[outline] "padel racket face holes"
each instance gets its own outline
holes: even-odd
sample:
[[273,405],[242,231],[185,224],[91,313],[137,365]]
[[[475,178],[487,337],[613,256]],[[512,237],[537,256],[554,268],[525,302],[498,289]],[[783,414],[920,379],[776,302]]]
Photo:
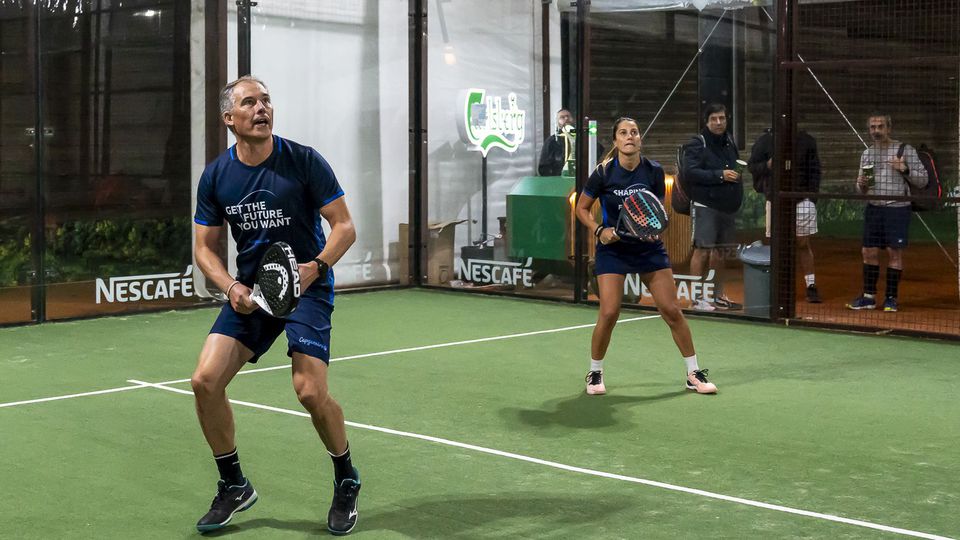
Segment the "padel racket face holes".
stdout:
[[659,236],[668,224],[668,220],[665,209],[662,203],[653,193],[646,190],[640,190],[624,199],[617,223],[617,235],[638,239],[644,239]]
[[300,285],[297,261],[292,249],[289,245],[283,242],[278,242],[271,245],[263,255],[257,274],[256,282],[252,299],[269,314],[278,317],[285,317],[295,310],[300,294]]

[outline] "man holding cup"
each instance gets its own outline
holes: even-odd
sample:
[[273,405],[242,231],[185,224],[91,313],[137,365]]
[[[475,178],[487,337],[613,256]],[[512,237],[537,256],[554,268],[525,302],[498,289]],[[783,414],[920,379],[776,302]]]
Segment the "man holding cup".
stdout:
[[[911,209],[909,201],[869,200],[865,208],[862,250],[863,272],[863,289],[861,295],[845,306],[853,310],[876,309],[877,282],[879,277],[879,255],[881,247],[886,249],[887,260],[885,298],[882,308],[885,312],[898,312],[898,289],[903,267],[902,252],[907,246]],[[860,171],[856,184],[858,192],[869,195],[881,195],[900,196],[909,195],[908,183],[918,187],[926,186],[928,176],[914,148],[891,138],[892,120],[888,114],[877,112],[868,116],[868,129],[873,144],[863,152],[860,162]]]
[[691,307],[696,310],[705,311],[742,309],[742,305],[733,301],[725,294],[724,286],[727,279],[726,262],[737,246],[735,216],[743,200],[742,173],[747,164],[740,159],[738,148],[732,136],[727,132],[728,120],[725,104],[711,103],[706,106],[702,118],[705,126],[700,133],[684,145],[683,158],[684,175],[688,175],[691,189],[693,232],[693,252],[690,265],[690,274],[706,282],[713,275],[713,299],[707,293],[691,297]]

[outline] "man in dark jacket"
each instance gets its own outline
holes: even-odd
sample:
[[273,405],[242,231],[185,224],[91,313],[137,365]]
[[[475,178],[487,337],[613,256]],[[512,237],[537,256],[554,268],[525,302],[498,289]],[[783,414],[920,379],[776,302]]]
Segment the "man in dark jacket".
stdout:
[[[713,303],[709,301],[710,293],[691,298],[693,309],[711,311],[717,309],[742,309],[741,305],[730,300],[724,292],[725,272],[724,255],[737,246],[735,234],[735,214],[742,202],[743,193],[738,163],[739,154],[736,144],[727,132],[727,118],[725,105],[714,103],[707,106],[703,114],[704,128],[700,134],[688,143],[683,154],[683,169],[691,187],[694,250],[691,261],[690,273],[708,282],[712,273],[715,277],[713,292]],[[703,275],[709,260],[709,274]],[[706,282],[701,290],[710,290]]]
[[[806,300],[811,303],[821,303],[815,281],[814,260],[810,238],[818,232],[815,199],[812,195],[797,202],[796,209],[796,225],[795,234],[800,268],[804,276],[806,287]],[[766,238],[771,237],[771,210],[774,142],[772,131],[769,127],[757,140],[753,146],[749,163],[749,168],[753,177],[753,188],[766,196]],[[813,194],[819,191],[821,179],[821,166],[818,154],[816,140],[806,132],[799,130],[794,146],[794,163],[797,174],[793,191],[807,192]]]

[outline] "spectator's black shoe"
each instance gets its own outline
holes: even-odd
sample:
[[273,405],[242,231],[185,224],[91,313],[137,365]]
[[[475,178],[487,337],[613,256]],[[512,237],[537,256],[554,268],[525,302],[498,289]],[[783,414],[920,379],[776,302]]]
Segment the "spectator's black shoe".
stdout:
[[821,303],[821,299],[818,293],[817,287],[814,283],[813,285],[809,285],[806,289],[806,300],[808,303],[812,303],[816,304]]
[[742,304],[737,303],[732,301],[725,296],[715,297],[714,306],[719,309],[724,310],[740,310],[743,308]]
[[339,536],[349,534],[356,525],[358,516],[358,497],[361,486],[358,471],[354,468],[355,478],[344,478],[339,485],[335,485],[334,495],[331,507],[329,511],[327,526],[330,533]]
[[196,528],[202,533],[219,529],[227,525],[235,513],[243,511],[251,507],[257,501],[258,496],[249,479],[245,479],[244,484],[239,486],[235,485],[227,486],[223,480],[218,481],[218,490],[209,510],[198,522]]

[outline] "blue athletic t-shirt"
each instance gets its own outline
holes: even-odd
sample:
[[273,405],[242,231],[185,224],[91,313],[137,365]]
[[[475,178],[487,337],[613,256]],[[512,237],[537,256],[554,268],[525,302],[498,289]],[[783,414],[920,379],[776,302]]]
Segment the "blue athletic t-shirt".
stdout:
[[[333,171],[324,158],[312,148],[275,136],[273,152],[264,162],[256,166],[248,166],[237,158],[235,144],[206,167],[200,179],[194,221],[199,224],[212,227],[221,226],[226,219],[237,245],[237,281],[252,287],[261,257],[270,244],[283,240],[290,245],[300,263],[309,262],[323,250],[326,240],[321,225],[319,209],[344,195]],[[301,295],[315,297],[332,295],[334,279],[331,269],[326,283],[316,282]]]
[[[618,158],[614,158],[605,168],[605,172],[598,166],[589,178],[583,190],[583,194],[595,199],[599,198],[602,216],[602,224],[606,227],[615,227],[622,207],[623,200],[639,190],[644,189],[651,192],[663,201],[665,194],[665,184],[663,167],[658,163],[642,156],[641,161],[633,171],[628,171],[620,165]],[[620,243],[647,243],[637,239],[623,238]]]

